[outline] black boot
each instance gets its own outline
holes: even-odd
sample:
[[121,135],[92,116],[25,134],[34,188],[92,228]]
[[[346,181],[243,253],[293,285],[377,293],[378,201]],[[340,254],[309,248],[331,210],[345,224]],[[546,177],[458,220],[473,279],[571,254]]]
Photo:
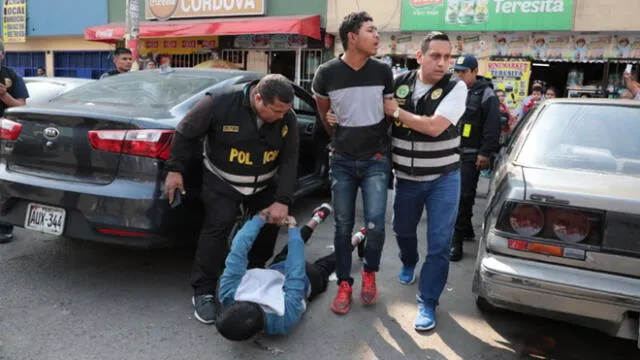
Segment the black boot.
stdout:
[[452,262],[457,262],[461,260],[463,256],[463,238],[460,236],[454,234],[453,239],[452,237],[450,252],[449,260]]

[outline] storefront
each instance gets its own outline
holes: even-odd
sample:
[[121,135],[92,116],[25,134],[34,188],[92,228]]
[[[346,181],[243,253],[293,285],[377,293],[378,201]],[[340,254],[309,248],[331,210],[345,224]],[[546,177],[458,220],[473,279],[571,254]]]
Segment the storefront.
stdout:
[[[281,73],[297,83],[303,85],[309,81],[316,67],[322,60],[327,42],[321,29],[321,14],[278,16],[267,14],[266,0],[244,0],[234,1],[232,7],[217,6],[218,2],[189,2],[173,0],[175,1],[147,1],[145,9],[146,21],[141,21],[139,36],[140,40],[139,51],[142,67],[152,59],[157,61],[158,55],[168,55],[173,67],[223,67],[249,70],[265,73],[274,72]],[[125,34],[124,24],[107,24],[85,29],[85,40],[97,42],[114,43],[123,39]]]
[[5,64],[24,76],[34,76],[38,67],[44,68],[48,76],[91,77],[92,73],[100,74],[111,69],[112,65],[109,57],[112,49],[110,44],[86,42],[82,35],[86,26],[107,21],[107,2],[80,2],[76,0],[56,0],[56,6],[52,6],[49,2],[16,1],[4,2],[2,14],[14,14],[10,16],[4,16],[2,22],[6,55]]

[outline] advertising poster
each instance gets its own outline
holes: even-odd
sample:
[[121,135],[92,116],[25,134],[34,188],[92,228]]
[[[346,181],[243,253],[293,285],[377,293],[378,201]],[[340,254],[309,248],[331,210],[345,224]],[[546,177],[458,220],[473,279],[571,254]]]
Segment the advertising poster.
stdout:
[[443,31],[552,31],[571,30],[573,21],[574,0],[433,0],[402,0],[401,29],[405,31],[416,31],[437,29]]
[[453,55],[472,54],[479,57],[486,46],[485,42],[482,38],[481,34],[467,33],[463,33],[459,34],[454,34],[451,38],[453,46]]
[[569,59],[575,61],[589,61],[604,60],[610,56],[612,47],[612,35],[590,35],[578,34],[572,36],[570,47]]
[[521,34],[500,34],[494,35],[493,54],[494,56],[515,57],[521,57],[528,56],[530,52],[530,34],[525,33]]
[[640,58],[640,35],[615,35],[613,38],[614,45],[613,46],[613,52],[612,57],[617,58]]
[[3,43],[22,43],[26,42],[26,0],[3,0]]
[[506,92],[506,103],[512,113],[519,107],[523,99],[527,96],[529,81],[531,74],[531,64],[527,61],[490,61],[488,64],[488,72],[490,73],[496,90],[500,89]]

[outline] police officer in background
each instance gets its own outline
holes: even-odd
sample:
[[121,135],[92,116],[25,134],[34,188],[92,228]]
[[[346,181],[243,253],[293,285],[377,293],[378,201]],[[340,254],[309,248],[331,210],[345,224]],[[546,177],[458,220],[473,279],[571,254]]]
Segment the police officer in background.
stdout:
[[[25,105],[27,97],[29,99],[29,94],[24,81],[23,78],[12,69],[4,65],[0,65],[0,117],[3,116],[4,112],[7,108]],[[13,237],[13,225],[0,224],[0,243],[7,243],[11,241]],[[1,64],[5,56],[5,51],[4,46],[0,41],[0,64]]]
[[112,70],[101,75],[100,79],[128,72],[132,69],[133,61],[132,50],[125,48],[116,48],[113,54],[113,61],[116,68]]
[[501,128],[499,102],[490,80],[478,75],[478,63],[476,57],[472,55],[463,55],[458,58],[454,67],[457,77],[467,84],[468,92],[466,110],[458,125],[461,136],[461,193],[457,218],[450,251],[450,261],[460,261],[463,254],[463,241],[472,240],[475,236],[471,221],[480,171],[491,168],[490,156],[498,151]]
[[171,155],[167,165],[168,173],[165,184],[165,191],[171,204],[177,191],[186,195],[183,179],[186,166],[201,138],[205,138],[204,167],[201,196],[205,206],[205,217],[198,242],[191,278],[194,294],[192,301],[195,308],[195,318],[206,324],[215,323],[216,309],[215,294],[218,279],[224,263],[228,237],[237,217],[239,207],[242,201],[254,212],[265,210],[272,225],[265,225],[249,254],[249,267],[261,268],[273,254],[280,224],[287,219],[289,207],[292,203],[296,185],[299,144],[299,134],[296,116],[291,110],[295,92],[290,81],[282,75],[272,74],[247,84],[231,86],[213,94],[207,94],[185,117],[178,125],[171,146]]

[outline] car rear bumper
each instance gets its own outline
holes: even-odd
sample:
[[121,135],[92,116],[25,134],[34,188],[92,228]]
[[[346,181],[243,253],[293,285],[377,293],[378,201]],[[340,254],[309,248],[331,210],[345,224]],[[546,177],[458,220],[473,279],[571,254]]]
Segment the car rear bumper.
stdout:
[[[0,183],[0,222],[24,228],[28,204],[35,203],[65,209],[66,213],[63,236],[118,245],[147,248],[167,246],[175,243],[173,232],[177,227],[177,210],[172,210],[168,205],[166,199],[158,197],[158,186],[153,183],[114,182],[108,185],[101,186],[47,181],[47,187],[3,180]],[[108,235],[98,229],[107,229]]]
[[580,269],[491,254],[486,254],[480,260],[474,289],[477,294],[496,306],[518,311],[570,321],[585,326],[598,329],[612,336],[638,340],[638,312],[640,312],[640,279],[602,273]]

